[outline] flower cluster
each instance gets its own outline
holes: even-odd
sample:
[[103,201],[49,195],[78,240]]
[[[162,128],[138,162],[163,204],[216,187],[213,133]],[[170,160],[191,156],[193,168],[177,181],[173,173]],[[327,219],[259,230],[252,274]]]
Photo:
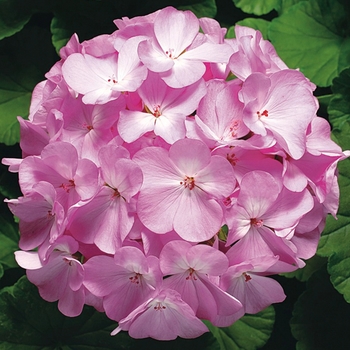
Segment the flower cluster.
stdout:
[[109,35],[102,35],[81,43],[75,34],[60,52],[61,58],[46,75],[46,80],[38,84],[33,92],[29,120],[19,118],[23,159],[3,159],[12,172],[19,172],[19,181],[23,196],[7,201],[12,213],[18,217],[21,236],[16,257],[18,264],[26,269],[28,279],[38,287],[41,297],[48,301],[58,301],[58,309],[67,316],[79,316],[85,304],[93,306],[120,324],[111,334],[126,330],[134,338],[152,337],[161,340],[198,337],[208,330],[201,319],[209,320],[214,326],[229,326],[246,313],[256,313],[273,303],[283,301],[285,297],[282,287],[270,275],[294,270],[304,266],[304,260],[314,256],[327,213],[336,214],[339,194],[336,173],[337,162],[347,156],[330,138],[330,129],[327,121],[317,116],[318,103],[313,94],[315,87],[300,71],[289,69],[277,55],[272,45],[253,29],[236,26],[236,39],[225,39],[226,31],[213,19],[197,17],[191,12],[168,7],[146,16],[116,20],[117,31]]

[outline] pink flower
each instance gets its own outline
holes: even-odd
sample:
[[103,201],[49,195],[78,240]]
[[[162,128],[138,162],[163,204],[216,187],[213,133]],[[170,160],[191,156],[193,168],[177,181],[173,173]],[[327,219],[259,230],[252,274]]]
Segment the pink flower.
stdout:
[[32,191],[33,184],[42,181],[50,182],[54,187],[57,193],[57,199],[63,206],[65,210],[79,201],[90,199],[96,192],[98,188],[98,177],[99,173],[95,164],[91,161],[87,159],[79,159],[77,151],[70,143],[64,142],[54,142],[47,145],[41,153],[41,157],[33,156],[29,156],[24,159],[20,166],[19,180],[22,192],[25,195]]
[[204,97],[199,103],[196,115],[196,122],[204,134],[207,138],[215,141],[219,145],[233,145],[235,140],[241,138],[249,133],[249,130],[242,120],[242,113],[244,105],[238,100],[238,93],[241,89],[240,82],[237,80],[229,83],[219,80],[212,80],[207,83],[208,91]]
[[130,336],[137,339],[151,337],[158,340],[171,340],[175,339],[179,336],[183,338],[194,338],[199,336],[208,331],[208,329],[200,319],[196,317],[190,306],[184,302],[176,291],[170,289],[160,290],[160,292],[135,309],[130,315],[120,321],[118,327],[110,335],[115,335],[123,330],[127,330]]
[[134,217],[132,213],[135,211],[132,197],[137,193],[141,186],[142,182],[142,172],[139,166],[133,161],[128,158],[128,153],[126,149],[122,147],[116,147],[112,145],[106,145],[99,151],[99,159],[101,166],[101,173],[104,184],[93,198],[88,203],[79,203],[70,210],[69,217],[69,223],[67,228],[74,237],[84,243],[94,243],[103,251],[110,254],[114,254],[116,248],[121,246],[125,238],[130,231],[134,221]]
[[117,99],[122,91],[134,91],[140,86],[147,75],[147,69],[140,62],[136,52],[139,42],[142,38],[136,37],[128,40],[123,46],[119,53],[112,54],[101,57],[95,57],[87,54],[76,53],[69,55],[62,67],[63,76],[68,85],[77,92],[84,95],[83,102],[89,104],[102,104]]
[[179,11],[172,7],[167,7],[159,12],[154,21],[154,36],[140,43],[138,51],[141,60],[149,70],[159,73],[161,77],[170,87],[177,88],[191,85],[200,79],[204,75],[206,68],[204,62],[210,62],[227,63],[232,51],[231,46],[224,44],[215,44],[201,40],[196,41],[199,29],[199,22],[195,15],[189,11]]
[[145,302],[153,295],[156,288],[162,282],[162,275],[159,266],[158,258],[152,256],[146,257],[139,248],[125,246],[117,249],[114,258],[107,256],[96,256],[91,258],[84,264],[85,272],[85,277],[84,284],[91,293],[98,297],[102,297],[104,310],[109,318],[118,321],[125,317],[141,304]]
[[[242,179],[240,191],[235,204],[230,210],[230,215],[226,215],[228,221],[229,231],[227,241],[227,245],[231,244],[239,240],[230,250],[243,249],[244,259],[250,259],[258,256],[275,255],[279,255],[280,259],[281,264],[274,267],[280,269],[282,264],[284,269],[295,268],[299,264],[296,247],[289,241],[293,235],[295,227],[304,215],[308,213],[314,206],[314,202],[310,193],[306,190],[299,192],[291,192],[284,188],[268,173],[261,171],[254,171],[246,174]],[[291,265],[289,268],[286,264]]]
[[75,146],[81,158],[86,158],[91,160],[98,165],[98,154],[99,150],[116,136],[116,126],[119,116],[119,111],[125,108],[125,100],[123,95],[117,99],[101,105],[85,105],[82,101],[80,97],[76,98],[66,98],[61,108],[63,115],[64,124],[60,138],[63,141],[69,142]]
[[46,253],[47,257],[46,262],[43,264],[40,260],[37,252],[29,252],[19,251],[15,252],[16,260],[20,266],[27,269],[27,276],[29,280],[38,287],[41,297],[47,301],[52,302],[58,300],[58,308],[64,315],[72,317],[77,316],[81,313],[85,300],[85,293],[83,285],[84,271],[83,265],[80,262],[73,254],[77,252],[79,243],[69,236],[60,236],[49,248]]
[[159,233],[166,233],[174,230],[181,238],[193,242],[198,242],[210,239],[221,228],[223,215],[222,209],[217,200],[232,193],[236,182],[231,165],[223,158],[219,156],[211,156],[208,148],[199,140],[183,139],[176,142],[170,147],[169,152],[159,147],[148,147],[138,152],[133,158],[143,170],[144,180],[139,196],[137,208],[139,217],[143,224],[152,231]]
[[271,278],[264,276],[264,272],[270,267],[275,264],[278,259],[278,256],[268,256],[255,258],[245,261],[239,263],[237,257],[237,250],[236,254],[231,257],[237,261],[230,266],[225,274],[221,277],[220,284],[221,287],[236,298],[241,301],[245,313],[254,314],[261,311],[273,303],[282,302],[286,297],[282,287],[278,282]]
[[11,212],[19,218],[19,227],[21,234],[19,243],[19,247],[24,250],[30,250],[35,248],[46,242],[50,241],[52,243],[62,234],[65,228],[66,222],[65,212],[62,206],[56,199],[56,192],[53,186],[47,182],[41,181],[33,186],[32,191],[28,193],[25,197],[21,197],[17,199],[5,200],[8,204]]
[[200,100],[205,94],[206,90],[204,82],[201,80],[188,87],[177,89],[169,88],[157,74],[150,72],[147,78],[139,89],[138,92],[144,104],[144,111],[138,111],[124,109],[121,113],[118,125],[118,130],[121,136],[126,142],[130,143],[136,140],[147,132],[154,131],[155,135],[162,137],[167,142],[171,144],[180,139],[185,137],[186,132],[185,125],[185,117],[194,112]]
[[277,236],[286,236],[286,229],[290,232],[304,215],[312,209],[314,204],[312,197],[308,191],[298,192],[291,192],[284,188],[281,188],[280,184],[268,173],[263,171],[253,171],[248,173],[242,178],[240,190],[237,200],[235,210],[232,210],[232,215],[229,226],[232,230],[229,235],[227,244],[231,244],[241,238],[251,230],[261,230],[265,228],[271,230],[272,228]]
[[[211,321],[214,325],[223,326],[229,326],[243,314],[236,314],[242,309],[240,302],[226,293],[213,282],[210,277],[219,276],[226,272],[228,265],[228,260],[223,253],[210,246],[201,244],[193,246],[189,243],[184,241],[171,241],[165,245],[160,255],[160,266],[164,275],[170,276],[164,280],[164,286],[178,291],[185,302],[191,306],[197,317]],[[221,323],[221,317],[225,318],[227,323]]]
[[239,94],[241,100],[245,106],[243,110],[243,122],[255,133],[264,136],[271,133],[282,148],[295,159],[301,158],[305,151],[306,139],[306,132],[309,124],[316,114],[318,107],[317,103],[308,82],[303,74],[297,71],[291,70],[282,70],[267,77],[261,73],[254,73],[249,76],[243,84],[242,89]]
[[243,81],[249,77],[253,73],[259,72],[265,75],[269,75],[275,72],[288,68],[284,62],[279,58],[273,46],[269,41],[263,40],[261,32],[247,27],[236,25],[235,30],[236,37],[235,41],[236,49],[229,61],[229,66],[234,75]]

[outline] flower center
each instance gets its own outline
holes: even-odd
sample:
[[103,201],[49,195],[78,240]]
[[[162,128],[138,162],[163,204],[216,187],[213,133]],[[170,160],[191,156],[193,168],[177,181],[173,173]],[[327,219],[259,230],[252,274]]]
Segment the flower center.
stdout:
[[119,83],[118,82],[116,79],[115,75],[113,73],[113,75],[109,77],[107,81],[110,83],[115,84]]
[[162,311],[162,310],[166,309],[166,305],[165,307],[161,302],[157,302],[155,306],[154,305],[154,310],[158,311]]
[[247,282],[251,280],[252,279],[251,276],[246,273],[244,273],[242,274],[245,279],[245,282]]
[[169,48],[166,52],[165,50],[165,54],[170,58],[174,58],[174,49]]
[[232,166],[235,166],[236,165],[238,160],[240,160],[236,157],[235,153],[227,153],[226,157],[228,161],[229,161]]
[[192,280],[196,281],[197,279],[195,274],[195,270],[192,268],[191,268],[188,270],[189,274],[186,278],[186,280]]
[[69,180],[68,183],[62,183],[59,187],[63,189],[65,192],[69,193],[70,189],[75,187],[75,185],[74,180]]
[[115,198],[119,198],[121,195],[119,191],[117,190],[119,189],[114,189],[114,192],[112,197]]
[[139,284],[140,282],[140,278],[141,274],[137,273],[136,272],[133,276],[129,277],[130,282],[134,284]]
[[251,221],[251,225],[253,225],[257,227],[259,227],[263,226],[263,221],[262,219],[252,218]]
[[145,105],[145,110],[146,112],[151,114],[157,118],[161,116],[162,113],[160,109],[162,107],[158,104],[154,106],[153,107],[153,113],[152,110]]
[[180,185],[183,185],[184,187],[190,189],[188,190],[192,190],[195,186],[195,182],[194,177],[185,176],[184,180],[182,181],[180,181]]
[[154,109],[153,115],[157,118],[160,116],[161,116],[160,105],[155,105],[153,109]]
[[265,109],[262,113],[258,112],[260,111],[256,112],[259,118],[261,118],[261,116],[269,117],[268,116],[268,111],[266,110]]
[[240,123],[240,121],[238,120],[233,120],[229,126],[226,130],[226,137],[230,137],[235,138],[237,137],[237,133],[236,131],[238,130]]

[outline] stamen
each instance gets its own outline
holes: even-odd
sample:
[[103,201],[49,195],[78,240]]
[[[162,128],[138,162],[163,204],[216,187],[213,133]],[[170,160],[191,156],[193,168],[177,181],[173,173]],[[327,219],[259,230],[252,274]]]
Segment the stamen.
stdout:
[[262,219],[252,218],[251,221],[251,225],[258,227],[262,227],[263,225],[263,221]]
[[192,190],[195,186],[195,182],[194,177],[192,177],[186,176],[184,180],[185,181],[180,181],[180,185],[184,185],[184,187],[190,189],[188,190]]
[[229,161],[232,166],[235,166],[237,163],[239,159],[236,157],[235,153],[227,153],[226,157],[228,161]]
[[117,84],[118,82],[116,79],[114,73],[113,75],[109,77],[107,81],[110,83]]
[[157,118],[160,116],[161,116],[160,105],[157,105],[153,107],[154,111],[152,114]]
[[169,48],[166,52],[165,50],[165,54],[170,58],[175,58],[173,57],[174,49],[171,49]]
[[187,271],[189,271],[189,274],[186,278],[186,280],[192,280],[196,281],[197,279],[194,273],[196,271],[192,268],[191,268]]
[[259,118],[262,116],[268,117],[268,111],[266,110],[265,109],[262,113],[258,112],[260,111],[256,112]]
[[69,183],[68,184],[64,184],[62,183],[59,187],[61,188],[68,193],[69,193],[71,188],[75,187],[75,185],[74,180],[69,180]]
[[130,282],[134,284],[139,284],[140,282],[139,276],[141,276],[141,274],[137,273],[134,274],[136,275],[129,277]]
[[233,120],[229,128],[231,135],[231,136],[235,138],[237,135],[237,133],[236,132],[239,127],[239,121],[237,120]]
[[158,311],[162,311],[162,310],[166,309],[166,306],[165,306],[161,304],[163,303],[159,302],[154,306],[154,310]]
[[241,274],[244,276],[245,280],[245,282],[247,282],[251,280],[252,279],[251,276],[246,273]]

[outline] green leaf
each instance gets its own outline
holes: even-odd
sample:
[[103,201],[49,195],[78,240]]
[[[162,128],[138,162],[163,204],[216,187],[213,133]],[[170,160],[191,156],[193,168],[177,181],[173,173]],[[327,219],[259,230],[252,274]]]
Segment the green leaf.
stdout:
[[306,263],[305,267],[289,273],[286,273],[280,274],[288,278],[294,278],[294,277],[300,281],[303,282],[307,281],[311,276],[323,266],[326,264],[328,259],[317,255],[314,255],[314,256],[306,261]]
[[307,289],[299,298],[295,304],[291,321],[291,330],[294,337],[298,340],[297,347],[298,350],[317,350],[340,349],[346,349],[350,343],[350,305],[344,302],[340,294],[336,292],[329,281],[329,277],[324,268],[311,277],[307,284]]
[[[6,166],[0,165],[0,192],[4,197],[9,198],[16,198],[21,195],[21,193],[18,182],[18,174],[12,173],[8,171],[8,167]],[[9,153],[5,152],[1,153],[0,152],[1,155],[6,157],[7,158],[11,158],[10,151]]]
[[328,271],[331,276],[331,281],[338,292],[342,294],[347,302],[350,303],[350,246],[346,249],[336,252],[330,256],[328,264]]
[[350,122],[350,69],[346,69],[340,73],[339,77],[335,78],[333,81],[332,92],[333,90],[333,95],[330,101],[328,109],[329,119],[334,129],[342,130],[345,123]]
[[29,21],[32,14],[30,3],[29,1],[13,0],[0,0],[0,9],[1,7],[0,16],[0,40],[6,37],[9,37],[23,29],[24,25]]
[[[339,171],[340,201],[339,210],[337,215],[338,221],[331,217],[327,218],[326,226],[319,243],[318,253],[319,255],[329,257],[328,266],[328,271],[331,276],[331,280],[334,286],[340,293],[344,295],[345,300],[350,303],[350,246],[346,243],[350,242],[350,216],[349,212],[350,200],[350,160],[346,159],[338,165]],[[349,125],[347,122],[348,129],[350,133]]]
[[347,159],[340,162],[338,165],[339,172],[338,179],[340,190],[340,198],[339,209],[337,215],[337,220],[329,215],[326,221],[326,225],[319,242],[317,254],[324,257],[330,257],[335,252],[339,252],[348,247],[348,245],[343,242],[350,242],[350,216],[349,212],[350,204],[350,160]]
[[270,12],[275,9],[279,6],[280,0],[263,0],[265,1],[257,0],[233,0],[236,6],[246,13],[258,15],[258,16],[266,14]]
[[228,38],[235,38],[235,26],[230,26],[232,27],[229,27],[225,37]]
[[17,116],[27,117],[28,113],[32,91],[36,84],[44,79],[44,75],[57,59],[57,57],[51,44],[50,32],[41,28],[29,26],[10,38],[5,39],[0,42],[0,141],[8,145],[13,145],[19,141],[19,125],[17,120]]
[[117,337],[111,337],[110,332],[116,325],[114,321],[109,320],[103,313],[100,313],[89,307],[84,308],[83,312],[79,317],[71,318],[66,317],[59,312],[57,308],[57,303],[48,303],[41,299],[35,286],[30,283],[24,275],[14,286],[5,288],[0,293],[0,345],[1,349],[26,349],[30,350],[43,349],[97,349],[125,349],[125,345],[129,344],[129,339],[124,333]]
[[350,131],[350,121],[348,122],[343,123],[341,129],[333,129],[332,133],[331,135],[333,140],[339,145],[341,145],[342,149],[347,150],[349,150],[350,148],[350,137],[349,139]]
[[275,312],[272,305],[264,310],[254,315],[246,315],[229,327],[218,328],[205,321],[205,323],[217,339],[220,345],[220,350],[253,350],[262,347],[269,339],[273,328],[275,317]]
[[98,35],[106,33],[110,34],[117,29],[112,21],[120,16],[125,16],[125,12],[123,13],[128,7],[127,3],[105,0],[102,6],[100,1],[75,0],[74,2],[67,0],[62,0],[60,3],[53,7],[54,17],[51,22],[52,41],[57,53],[63,47],[74,33],[77,33],[81,42],[92,38]]
[[190,0],[186,2],[191,4],[187,5],[183,5],[178,7],[178,9],[183,10],[189,10],[193,12],[198,18],[205,17],[215,18],[217,11],[216,3],[215,0],[200,0],[192,1],[194,0]]
[[318,101],[321,107],[325,108],[327,109],[331,100],[333,96],[332,94],[326,94],[328,95],[317,96]]
[[246,18],[246,19],[239,21],[236,24],[243,26],[245,26],[258,30],[262,33],[264,39],[268,40],[268,28],[271,22],[263,19],[255,18]]
[[61,16],[56,16],[52,19],[50,28],[52,35],[52,42],[55,48],[57,53],[59,53],[59,51],[62,47],[66,45],[72,34],[70,30],[66,29],[68,26],[66,25],[65,18]]
[[279,0],[279,4],[276,7],[276,11],[281,15],[285,12],[291,7],[297,3],[301,2],[306,0]]
[[[38,294],[37,287],[31,284],[24,275],[14,286],[4,288],[0,293],[0,348],[5,350],[10,349],[38,350],[44,349],[105,350],[109,349],[120,350],[125,349],[132,350],[147,349],[160,350],[164,349],[164,342],[151,339],[144,339],[138,340],[130,338],[126,332],[122,332],[115,336],[111,336],[110,332],[117,326],[116,322],[108,319],[104,313],[97,312],[91,307],[85,306],[81,315],[74,318],[66,317],[58,311],[57,302],[49,303],[43,300]],[[221,350],[214,336],[209,332],[198,338],[194,339],[178,339],[166,342],[166,349],[171,350],[181,349],[186,350],[198,349],[209,350]]]
[[349,52],[350,48],[350,40],[344,36],[338,29],[338,22],[343,22],[344,16],[344,8],[336,1],[330,2],[327,8],[322,0],[309,0],[300,2],[291,7],[279,17],[272,20],[269,30],[269,37],[276,49],[278,53],[290,68],[299,68],[311,81],[320,86],[327,86],[331,85],[332,79],[338,75],[340,71],[349,66],[349,61],[342,59],[343,55]]
[[14,66],[9,57],[0,56],[0,134],[0,141],[8,145],[12,145],[19,142],[19,125],[16,118],[19,114],[25,118],[28,114],[29,107],[32,90],[35,85],[35,83],[27,85],[28,84],[23,84],[23,80],[27,80],[30,75],[30,71],[23,72],[20,67],[14,67]]
[[0,215],[0,264],[2,264],[9,268],[18,266],[14,258],[14,252],[19,249],[18,246],[19,235],[18,232],[18,225],[14,223],[12,216],[12,222],[7,216],[6,218],[5,213],[1,212]]
[[[189,339],[177,338],[172,341],[167,341],[166,343],[163,341],[159,341],[149,338],[137,340],[138,339],[133,339],[128,349],[131,350],[149,349],[156,350],[164,350],[166,347],[166,350],[192,350],[196,349],[207,350],[221,350],[220,346],[216,339],[211,332],[209,332],[204,334],[200,337],[193,339]],[[120,334],[126,334],[125,332]]]

